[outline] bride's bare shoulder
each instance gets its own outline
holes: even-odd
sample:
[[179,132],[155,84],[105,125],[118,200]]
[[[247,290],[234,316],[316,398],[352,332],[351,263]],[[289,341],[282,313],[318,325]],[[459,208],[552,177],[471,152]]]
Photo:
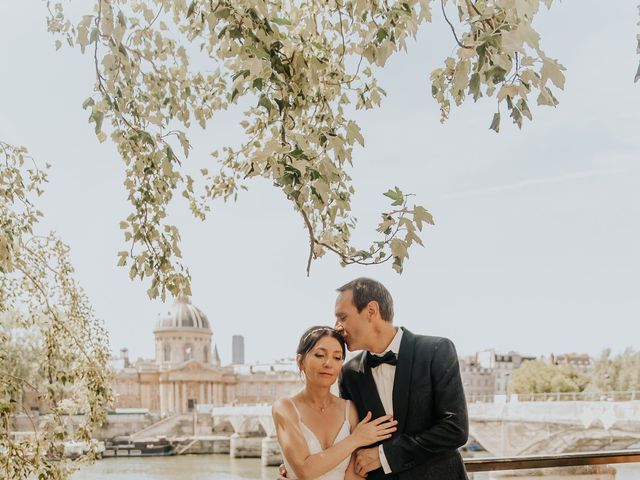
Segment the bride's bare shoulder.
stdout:
[[272,406],[272,415],[275,421],[282,420],[286,421],[289,420],[293,420],[297,415],[293,406],[291,398],[284,397],[275,401]]

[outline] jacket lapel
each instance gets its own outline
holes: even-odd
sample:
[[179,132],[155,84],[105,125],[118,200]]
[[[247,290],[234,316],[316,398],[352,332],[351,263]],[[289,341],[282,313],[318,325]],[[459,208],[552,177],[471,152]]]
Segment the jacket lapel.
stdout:
[[411,376],[413,364],[415,341],[415,335],[403,327],[403,333],[398,355],[398,361],[396,368],[393,389],[393,406],[395,419],[398,420],[398,434],[404,431],[407,412],[407,408],[410,392]]
[[364,409],[361,413],[361,419],[365,416],[367,411],[371,411],[373,419],[386,415],[381,401],[371,372],[371,368],[366,364],[366,352],[363,352],[361,359],[358,378],[360,383],[360,387],[359,389]]

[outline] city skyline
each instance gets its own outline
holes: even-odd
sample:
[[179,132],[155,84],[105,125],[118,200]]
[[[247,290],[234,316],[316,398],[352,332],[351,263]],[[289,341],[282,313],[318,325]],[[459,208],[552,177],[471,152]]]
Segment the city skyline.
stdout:
[[[567,85],[557,108],[532,107],[534,119],[519,130],[504,118],[500,135],[488,129],[496,103],[487,99],[452,110],[450,121],[441,126],[437,106],[431,97],[428,74],[449,55],[454,44],[445,22],[438,22],[421,32],[405,53],[396,54],[378,78],[388,94],[379,110],[353,113],[365,136],[365,147],[355,150],[353,213],[361,220],[353,238],[358,245],[368,242],[388,201],[381,194],[396,185],[433,213],[437,225],[422,232],[426,247],[413,249],[400,277],[388,266],[342,268],[331,254],[313,264],[309,279],[304,275],[309,244],[301,220],[280,192],[264,181],[253,181],[235,204],[215,204],[205,224],[193,219],[179,198],[170,213],[181,229],[184,260],[192,274],[192,301],[208,315],[223,364],[231,360],[231,336],[244,334],[246,362],[293,356],[300,335],[310,324],[332,324],[336,288],[357,276],[372,276],[385,284],[395,298],[396,322],[417,333],[450,337],[462,356],[490,348],[532,354],[583,352],[596,357],[607,346],[618,352],[629,346],[638,348],[640,301],[637,289],[640,266],[640,168],[637,163],[640,120],[634,107],[640,104],[640,85],[632,82],[638,59],[635,53],[638,15],[636,5],[605,9],[592,0],[580,3],[580,22],[575,22],[577,5],[557,3],[537,21],[546,53],[566,66]],[[13,74],[0,78],[3,107],[0,113],[0,139],[25,146],[39,163],[51,163],[50,182],[37,205],[45,214],[40,231],[54,229],[69,246],[78,279],[109,332],[114,353],[127,346],[133,358],[153,356],[152,330],[158,315],[168,307],[145,296],[149,284],[129,281],[127,269],[116,267],[118,250],[127,249],[117,224],[130,213],[123,187],[123,168],[112,143],[98,144],[81,103],[92,93],[94,74],[90,56],[63,48],[56,53],[53,38],[46,32],[44,4],[26,3],[0,5],[0,40],[19,47],[6,51],[5,68]],[[192,131],[193,155],[183,164],[191,171],[210,164],[208,154],[214,147],[240,140],[239,111],[231,111],[215,119],[205,132]]]
[[[489,353],[497,355],[503,355],[518,354],[525,358],[532,357],[539,359],[548,359],[553,356],[572,355],[589,355],[590,358],[596,360],[603,351],[612,347],[604,346],[601,350],[593,354],[586,352],[571,351],[565,350],[544,352],[546,351],[527,352],[517,351],[509,348],[502,350],[491,347],[473,351],[465,352],[458,352],[458,357],[466,360],[472,357],[477,357],[479,364],[485,363],[479,358],[485,356]],[[234,358],[234,346],[240,344],[240,349],[237,358],[245,359],[245,353],[244,346],[247,335],[238,333],[232,334],[227,340],[231,346],[228,359],[221,359],[221,366],[248,365],[257,365],[268,364],[282,360],[290,360],[295,358],[295,352],[288,355],[270,358],[254,358],[251,362],[243,361],[236,361]],[[130,348],[124,344],[120,349],[112,349],[113,358],[118,358],[117,353],[126,350],[129,354]],[[216,341],[215,336],[212,339],[212,350],[220,347],[221,341]],[[142,360],[149,360],[154,357],[149,357],[137,356],[135,360],[131,358],[131,361]],[[347,351],[347,358],[349,358],[357,353],[357,351]],[[158,318],[164,318],[160,313]]]

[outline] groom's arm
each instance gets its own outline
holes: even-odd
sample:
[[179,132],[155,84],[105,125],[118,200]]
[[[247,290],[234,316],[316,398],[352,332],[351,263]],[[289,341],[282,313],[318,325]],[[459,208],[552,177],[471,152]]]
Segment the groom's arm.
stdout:
[[431,427],[413,435],[402,434],[383,443],[384,453],[392,472],[396,473],[413,468],[437,454],[454,450],[464,445],[468,438],[468,417],[466,403],[456,351],[452,341],[442,337],[437,344],[432,358],[431,373],[432,390],[434,398],[434,414],[437,420]]

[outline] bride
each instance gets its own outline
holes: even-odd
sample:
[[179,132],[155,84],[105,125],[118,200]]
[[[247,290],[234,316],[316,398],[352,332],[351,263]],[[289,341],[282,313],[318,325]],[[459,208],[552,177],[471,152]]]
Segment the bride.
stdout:
[[283,455],[288,479],[311,480],[315,479],[330,480],[353,480],[362,478],[355,473],[355,466],[352,454],[359,448],[390,438],[397,422],[389,415],[372,420],[370,411],[359,423],[356,408],[350,401],[341,399],[330,392],[331,387],[339,376],[345,355],[345,344],[341,335],[331,327],[310,327],[302,336],[297,349],[297,364],[306,381],[302,391],[290,398],[282,398],[274,403],[272,411],[278,439]]

